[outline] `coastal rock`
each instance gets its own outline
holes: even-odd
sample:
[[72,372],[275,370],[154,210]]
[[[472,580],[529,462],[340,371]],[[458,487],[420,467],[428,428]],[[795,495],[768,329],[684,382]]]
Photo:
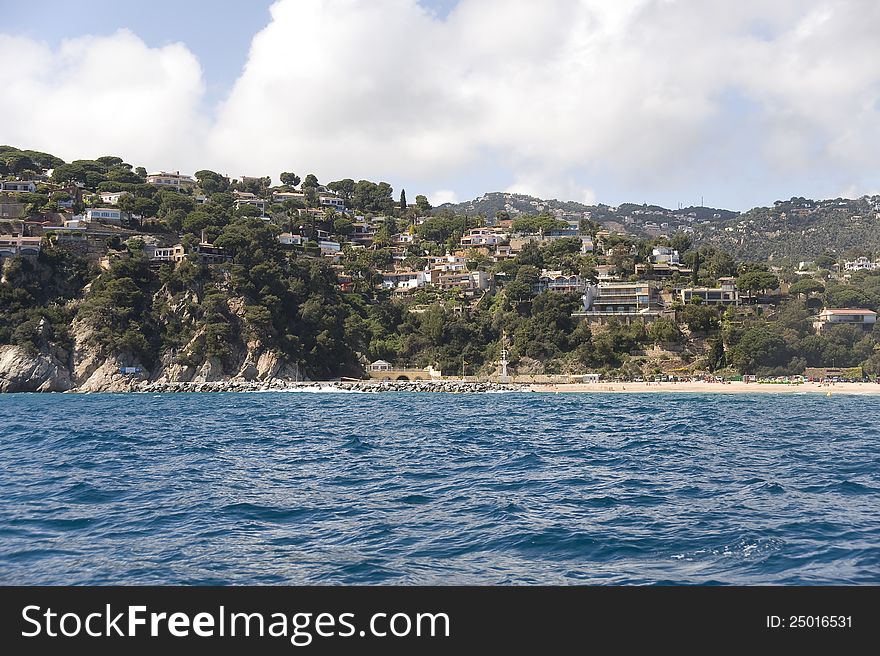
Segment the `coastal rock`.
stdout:
[[68,367],[59,359],[58,354],[49,352],[32,353],[19,345],[0,346],[0,392],[57,392],[70,390],[74,385]]

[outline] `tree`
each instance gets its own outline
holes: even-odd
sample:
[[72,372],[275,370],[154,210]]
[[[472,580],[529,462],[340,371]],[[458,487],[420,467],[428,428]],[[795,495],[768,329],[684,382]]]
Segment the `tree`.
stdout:
[[767,271],[751,270],[740,275],[737,280],[737,286],[740,291],[748,292],[749,296],[758,291],[765,293],[767,289],[776,289],[779,285],[779,281],[776,275]]
[[791,285],[789,289],[789,294],[803,295],[805,298],[814,293],[821,293],[825,291],[825,285],[821,282],[812,278],[806,277],[800,279]]
[[719,323],[717,313],[713,308],[699,305],[692,303],[688,303],[681,311],[681,319],[688,327],[693,332],[708,332],[717,327]]
[[350,203],[354,193],[356,184],[353,179],[342,179],[344,180],[335,181],[328,183],[327,187],[345,201],[347,207]]
[[200,170],[195,173],[195,177],[199,184],[199,186],[206,195],[223,192],[227,190],[229,185],[228,180],[220,174],[210,170]]
[[681,341],[683,336],[676,322],[668,318],[662,317],[651,323],[648,329],[648,335],[654,343],[677,343]]
[[711,373],[724,367],[725,363],[725,352],[722,338],[718,337],[717,339],[713,340],[710,346],[710,350],[707,357],[708,363],[708,368]]
[[295,187],[300,184],[301,178],[296,174],[292,172],[282,172],[279,177],[282,183],[291,187]]
[[532,216],[527,215],[519,217],[512,222],[512,229],[516,232],[528,234],[548,233],[558,229],[563,229],[569,226],[567,223],[547,214],[540,214],[542,215]]
[[681,254],[683,254],[691,249],[693,241],[687,233],[681,232],[677,232],[673,237],[670,243],[670,246]]
[[308,174],[305,179],[302,183],[302,189],[311,188],[318,188],[319,184],[317,177],[313,174]]
[[406,211],[407,207],[406,193],[404,188],[401,190],[400,199],[400,208],[402,211]]
[[334,219],[333,223],[333,230],[335,234],[346,237],[354,231],[354,224],[347,218],[342,217]]
[[788,347],[783,336],[766,326],[754,326],[749,328],[743,333],[738,342],[731,350],[730,357],[731,363],[742,373],[754,373],[763,368],[768,369],[786,364],[789,359]]
[[417,195],[415,199],[416,205],[417,210],[421,213],[425,213],[429,212],[432,208],[431,204],[428,201],[427,197],[423,195]]

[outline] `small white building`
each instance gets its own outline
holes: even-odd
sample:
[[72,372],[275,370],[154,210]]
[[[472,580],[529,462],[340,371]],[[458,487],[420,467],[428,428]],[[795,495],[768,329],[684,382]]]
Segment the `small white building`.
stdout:
[[8,181],[0,181],[0,191],[5,192],[17,192],[34,193],[36,190],[36,184],[34,181],[6,180]]
[[235,191],[234,194],[235,199],[233,204],[235,209],[238,209],[243,206],[248,205],[256,207],[260,210],[261,214],[265,214],[266,205],[266,201],[252,193],[246,192]]
[[99,194],[102,202],[109,205],[114,205],[118,204],[120,197],[125,194],[130,192],[120,191],[115,191],[113,192],[102,192]]
[[653,247],[651,258],[650,259],[652,263],[680,264],[680,256],[678,251],[669,247],[661,246]]
[[865,329],[869,329],[873,327],[876,322],[877,314],[873,311],[865,309],[831,309],[827,308],[822,310],[814,324],[814,328],[819,332],[831,326],[843,324],[856,325]]
[[319,198],[319,205],[327,207],[332,207],[339,210],[345,210],[345,204],[343,199],[335,196],[325,195],[320,195]]
[[298,234],[294,234],[287,232],[279,234],[278,238],[281,244],[291,246],[300,246],[304,244],[305,240],[303,236]]
[[461,246],[494,246],[503,241],[506,235],[495,231],[489,228],[477,228],[469,231],[468,235],[463,236],[460,241]]
[[388,271],[382,273],[382,287],[386,289],[395,289],[408,290],[421,288],[426,286],[427,280],[427,274],[423,271],[416,271],[400,270],[398,271]]
[[862,256],[853,261],[847,261],[843,264],[846,271],[873,271],[880,268],[880,262],[871,261],[869,258]]
[[389,362],[380,359],[375,361],[368,366],[368,371],[389,371],[394,368],[392,366]]
[[146,177],[146,182],[159,187],[172,188],[178,190],[182,188],[190,188],[195,186],[196,182],[191,176],[179,174],[181,172],[168,172],[160,171],[158,172],[148,173]]
[[125,215],[125,213],[118,209],[112,208],[88,208],[85,213],[85,220],[88,222],[99,222],[115,224],[121,223]]
[[42,240],[41,237],[31,237],[15,235],[0,235],[0,258],[6,257],[27,256],[35,256],[39,255]]

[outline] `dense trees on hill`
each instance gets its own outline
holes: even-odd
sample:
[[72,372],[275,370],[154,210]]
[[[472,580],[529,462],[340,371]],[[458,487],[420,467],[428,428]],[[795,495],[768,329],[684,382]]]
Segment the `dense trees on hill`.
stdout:
[[[111,154],[67,163],[49,154],[0,146],[0,176],[53,170],[53,183],[81,183],[86,191],[120,191],[119,209],[154,220],[129,226],[160,233],[190,248],[204,238],[225,249],[231,261],[222,266],[208,266],[192,256],[175,265],[150,266],[137,240],[115,244],[109,268],[103,271],[47,240],[38,259],[7,258],[0,283],[0,342],[37,350],[70,343],[70,326],[79,321],[91,325],[93,343],[108,351],[127,352],[149,367],[173,353],[176,362],[196,365],[210,357],[231,363],[246,343],[272,349],[313,377],[360,374],[362,361],[382,358],[405,366],[436,366],[449,373],[491,372],[503,346],[510,350],[512,366],[522,372],[579,372],[597,370],[632,375],[646,374],[644,352],[654,346],[677,348],[686,367],[765,374],[799,373],[807,366],[863,366],[868,373],[880,373],[880,334],[840,325],[817,333],[813,326],[817,306],[880,309],[880,273],[860,272],[839,280],[829,274],[838,257],[833,252],[816,257],[817,272],[801,278],[792,263],[772,269],[764,262],[739,262],[720,244],[677,233],[667,238],[646,239],[616,234],[603,238],[599,255],[581,253],[581,237],[526,243],[514,258],[493,258],[474,249],[467,254],[467,269],[493,273],[499,289],[471,301],[452,291],[422,290],[405,303],[381,288],[382,273],[401,261],[412,269],[424,269],[430,256],[461,250],[461,238],[484,221],[483,217],[440,210],[430,217],[427,197],[418,194],[411,208],[402,189],[397,200],[390,183],[346,178],[326,183],[355,213],[381,216],[372,249],[343,249],[340,273],[316,254],[319,229],[342,242],[355,231],[354,217],[320,206],[318,176],[281,173],[282,190],[300,189],[304,196],[273,203],[271,180],[262,176],[234,181],[206,168],[195,173],[200,193],[162,189],[146,183],[146,171]],[[625,278],[636,279],[636,266],[649,266],[653,246],[675,247],[692,271],[686,278],[677,272],[661,284],[669,289],[686,284],[714,287],[722,277],[733,277],[748,301],[790,284],[789,295],[777,304],[724,309],[697,303],[673,303],[674,314],[649,323],[590,325],[571,315],[582,307],[578,294],[536,292],[542,269],[557,270],[595,281],[599,263],[615,265]],[[34,193],[16,196],[34,212],[49,210],[76,192],[45,184]],[[545,234],[570,225],[549,214],[521,214],[513,222],[514,231]],[[250,191],[267,201],[267,209],[235,204],[235,191]],[[286,247],[277,240],[281,231],[300,232],[310,241],[303,247]],[[601,224],[585,217],[580,223],[580,234],[596,236]],[[767,210],[776,220],[804,201],[796,200]],[[418,243],[390,248],[401,231],[415,236]],[[338,273],[350,278],[350,294],[341,292]]]

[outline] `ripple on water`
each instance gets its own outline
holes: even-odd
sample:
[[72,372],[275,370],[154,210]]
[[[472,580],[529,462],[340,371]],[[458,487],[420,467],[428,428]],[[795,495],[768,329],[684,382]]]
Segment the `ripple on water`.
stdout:
[[0,563],[0,582],[57,584],[432,583],[698,583],[705,584],[880,583],[878,437],[853,425],[852,417],[880,412],[880,399],[662,394],[595,395],[263,394],[99,395],[0,395],[0,411],[11,417],[40,413],[41,430],[14,419],[0,428]]

